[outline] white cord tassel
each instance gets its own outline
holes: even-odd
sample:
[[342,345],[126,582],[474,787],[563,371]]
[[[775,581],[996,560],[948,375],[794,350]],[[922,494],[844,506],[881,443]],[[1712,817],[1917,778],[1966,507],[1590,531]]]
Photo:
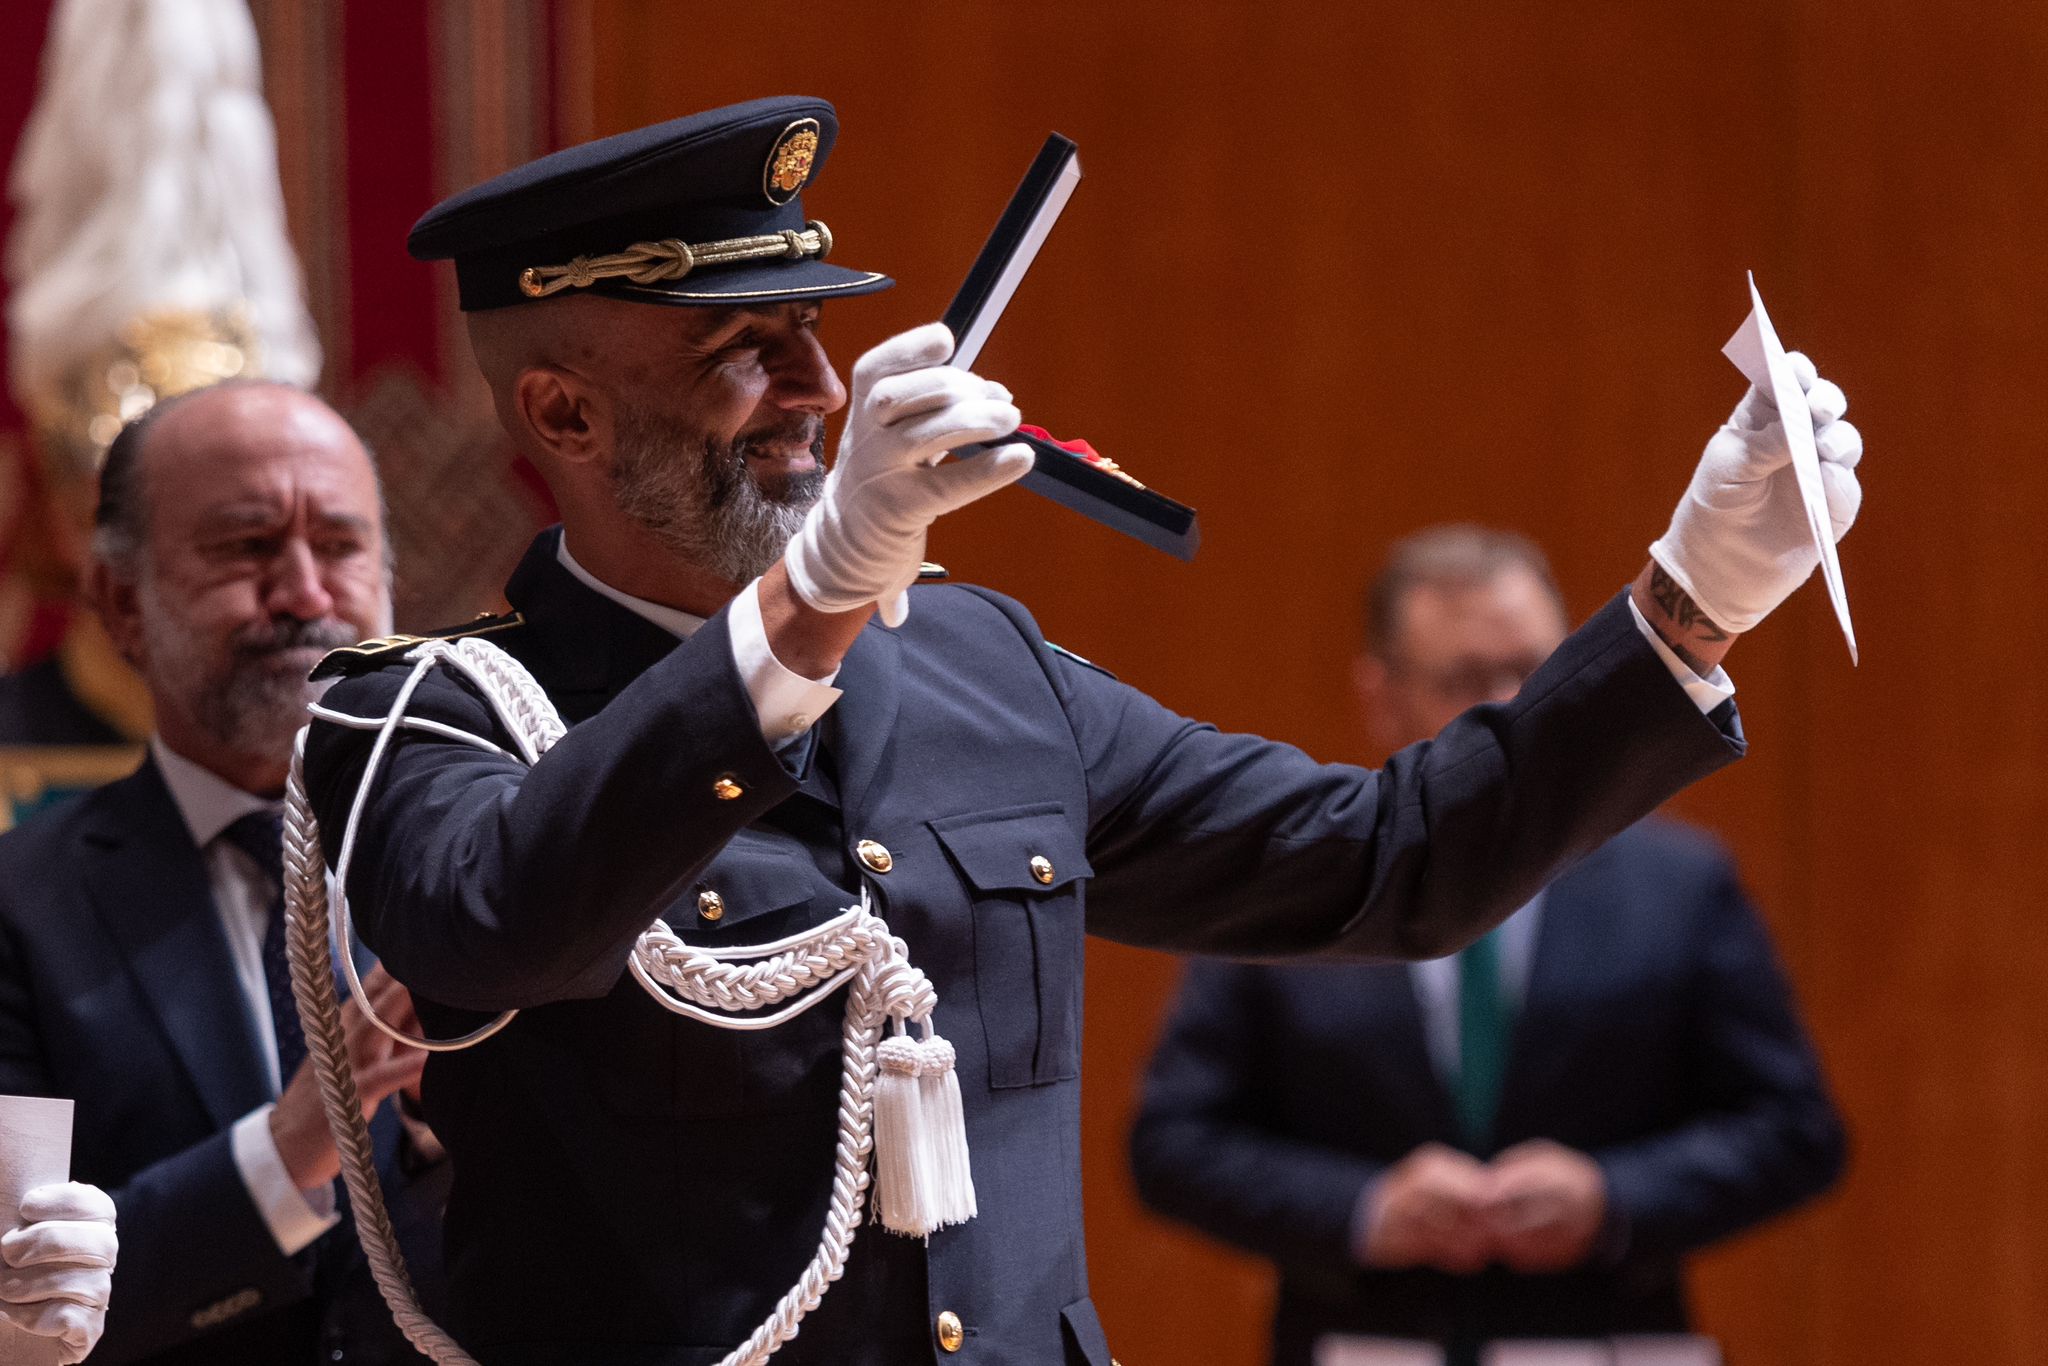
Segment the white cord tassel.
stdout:
[[916,1041],[904,1034],[889,1034],[875,1049],[876,1072],[874,1126],[875,1160],[875,1216],[886,1228],[910,1236],[922,1236],[932,1230],[924,1221],[924,1169],[929,1165],[923,1149],[928,1145],[919,1076],[923,1061]]
[[925,1023],[923,1040],[893,1033],[878,1046],[875,1109],[876,1218],[890,1231],[918,1238],[976,1216],[977,1211],[967,1149],[963,1111],[952,1046]]
[[925,1125],[927,1174],[926,1189],[928,1221],[936,1228],[973,1219],[978,1212],[969,1159],[962,1098],[953,1046],[931,1029],[927,1020],[925,1037],[920,1046],[925,1056],[919,1075],[922,1119]]

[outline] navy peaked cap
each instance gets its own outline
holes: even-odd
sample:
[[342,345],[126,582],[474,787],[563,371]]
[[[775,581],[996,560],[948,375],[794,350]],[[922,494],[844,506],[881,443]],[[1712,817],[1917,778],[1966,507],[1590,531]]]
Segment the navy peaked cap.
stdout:
[[887,277],[826,262],[833,245],[829,228],[806,219],[799,194],[821,171],[837,135],[836,114],[825,100],[780,96],[720,108],[561,150],[464,191],[431,208],[410,231],[407,249],[418,260],[453,259],[464,311],[499,308],[573,292],[670,305],[732,305],[830,298],[876,292],[894,283]]

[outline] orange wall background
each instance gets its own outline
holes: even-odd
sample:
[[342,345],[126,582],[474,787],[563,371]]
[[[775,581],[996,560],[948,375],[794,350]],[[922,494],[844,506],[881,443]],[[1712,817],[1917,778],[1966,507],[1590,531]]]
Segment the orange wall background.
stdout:
[[[1327,759],[1367,759],[1343,685],[1357,588],[1390,538],[1453,516],[1521,527],[1551,547],[1573,606],[1584,613],[1631,576],[1741,384],[1717,350],[1747,310],[1742,272],[1754,268],[1782,334],[1845,386],[1868,445],[1866,515],[1843,553],[1865,661],[1852,671],[1817,588],[1805,591],[1731,658],[1755,754],[1678,805],[1731,840],[1790,963],[1855,1135],[1853,1175],[1819,1208],[1703,1258],[1697,1279],[1704,1318],[1737,1363],[2038,1363],[2048,1359],[2048,933],[2039,910],[2048,744],[2033,696],[2042,668],[2045,275],[2036,258],[2048,193],[2040,94],[2048,85],[2048,10],[2017,0],[1944,8],[1883,0],[1663,5],[1016,3],[853,0],[803,8],[586,0],[601,133],[762,93],[816,92],[838,103],[843,140],[808,202],[838,238],[837,259],[896,274],[895,292],[833,307],[826,334],[843,366],[881,336],[938,315],[1047,129],[1077,138],[1088,177],[979,367],[1018,392],[1029,418],[1092,441],[1150,483],[1202,508],[1206,546],[1187,568],[1018,491],[944,523],[933,557],[1030,602],[1052,636],[1193,715],[1297,742]],[[1090,960],[1087,1151],[1094,1288],[1117,1353],[1131,1366],[1257,1361],[1267,1292],[1262,1270],[1139,1212],[1121,1160],[1134,1083],[1178,970],[1173,960],[1096,944]]]

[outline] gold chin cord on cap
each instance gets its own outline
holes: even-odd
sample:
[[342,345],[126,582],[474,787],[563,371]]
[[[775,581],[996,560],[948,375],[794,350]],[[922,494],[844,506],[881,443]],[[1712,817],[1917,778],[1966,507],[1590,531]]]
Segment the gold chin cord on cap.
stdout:
[[566,289],[588,287],[607,279],[621,278],[640,285],[681,279],[697,268],[752,260],[826,258],[832,247],[832,235],[824,223],[810,220],[802,231],[786,229],[776,233],[692,244],[675,239],[636,243],[615,254],[576,257],[564,265],[529,267],[520,272],[519,288],[527,298],[545,298]]

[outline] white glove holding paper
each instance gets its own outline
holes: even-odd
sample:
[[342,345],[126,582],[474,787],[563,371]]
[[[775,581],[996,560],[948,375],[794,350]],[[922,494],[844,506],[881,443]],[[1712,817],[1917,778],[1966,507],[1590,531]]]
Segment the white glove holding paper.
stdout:
[[[1812,575],[1821,553],[1805,510],[1785,429],[1769,391],[1752,385],[1727,421],[1709,441],[1689,487],[1664,535],[1650,546],[1650,554],[1717,626],[1731,633],[1747,632]],[[1855,520],[1862,497],[1855,470],[1864,449],[1861,434],[1843,418],[1848,403],[1839,386],[1820,378],[1807,357],[1795,351],[1786,355],[1806,399],[1833,538],[1838,542]]]
[[83,1361],[102,1334],[116,1256],[115,1207],[110,1197],[97,1186],[67,1182],[37,1187],[22,1196],[18,1226],[0,1236],[0,1318],[30,1336],[52,1340],[53,1360],[66,1365]]
[[1021,418],[1004,387],[944,363],[953,351],[953,337],[943,324],[928,324],[882,343],[861,357],[853,369],[850,408],[836,460],[821,497],[784,554],[791,586],[807,604],[822,611],[841,612],[877,602],[884,623],[897,626],[907,617],[907,592],[923,563],[927,530],[935,519],[1021,478],[1035,463],[1029,446],[1005,445],[969,458],[945,461],[947,451],[1014,433]]

